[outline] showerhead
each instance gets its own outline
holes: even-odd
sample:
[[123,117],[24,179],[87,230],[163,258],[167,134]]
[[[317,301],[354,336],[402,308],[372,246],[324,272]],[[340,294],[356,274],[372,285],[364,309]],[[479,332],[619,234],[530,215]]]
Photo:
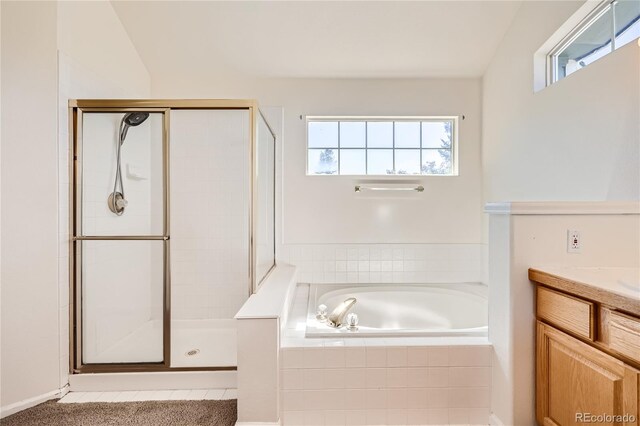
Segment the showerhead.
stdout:
[[131,112],[125,114],[120,121],[119,136],[116,153],[117,158],[116,169],[116,173],[113,191],[108,198],[108,206],[110,210],[118,216],[122,215],[127,204],[124,192],[124,187],[121,174],[121,147],[123,144],[127,134],[129,127],[134,127],[140,125],[149,117],[149,113],[143,112]]
[[124,115],[122,119],[121,125],[120,144],[122,145],[126,137],[129,127],[133,127],[137,126],[141,124],[149,117],[149,113],[143,112],[132,112]]
[[133,112],[131,113],[127,113],[124,117],[124,122],[129,126],[137,126],[143,122],[149,117],[149,113],[141,112]]

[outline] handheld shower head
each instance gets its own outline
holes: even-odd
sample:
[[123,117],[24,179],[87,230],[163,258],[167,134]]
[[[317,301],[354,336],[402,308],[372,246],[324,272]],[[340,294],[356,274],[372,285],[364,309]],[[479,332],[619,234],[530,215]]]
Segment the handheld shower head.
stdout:
[[141,124],[149,117],[149,113],[143,112],[132,112],[124,115],[122,119],[120,140],[120,144],[122,144],[126,137],[129,127],[133,127],[137,126]]
[[140,124],[146,120],[149,116],[149,113],[143,112],[134,112],[130,113],[127,113],[124,117],[124,121],[127,125],[132,126],[136,126]]
[[121,147],[126,137],[129,127],[134,127],[140,125],[149,117],[149,113],[143,112],[131,112],[125,114],[120,121],[119,136],[119,140],[117,141],[116,156],[116,173],[113,191],[108,198],[108,205],[110,210],[118,216],[122,215],[128,202],[125,197],[121,169]]

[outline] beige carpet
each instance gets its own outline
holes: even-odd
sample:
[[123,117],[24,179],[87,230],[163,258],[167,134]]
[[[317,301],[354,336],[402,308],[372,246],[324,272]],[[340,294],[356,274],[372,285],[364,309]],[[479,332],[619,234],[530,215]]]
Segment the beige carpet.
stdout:
[[237,418],[237,400],[171,401],[154,401],[111,403],[71,403],[59,404],[55,401],[49,401],[0,420],[1,426],[99,426],[103,425],[170,426],[195,426],[206,425],[233,426]]

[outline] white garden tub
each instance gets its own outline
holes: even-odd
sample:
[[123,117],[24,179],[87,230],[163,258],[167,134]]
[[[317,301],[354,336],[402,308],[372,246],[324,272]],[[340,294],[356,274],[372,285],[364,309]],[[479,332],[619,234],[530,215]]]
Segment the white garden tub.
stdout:
[[[310,288],[306,330],[306,337],[368,337],[429,336],[486,336],[488,316],[486,285],[479,283],[456,283],[452,284],[343,284],[339,285],[327,284],[312,284]],[[349,297],[357,298],[357,302],[348,312],[358,314],[359,322],[357,330],[349,330],[345,327],[335,328],[316,318],[317,307],[322,304],[326,305],[329,314],[339,304]]]

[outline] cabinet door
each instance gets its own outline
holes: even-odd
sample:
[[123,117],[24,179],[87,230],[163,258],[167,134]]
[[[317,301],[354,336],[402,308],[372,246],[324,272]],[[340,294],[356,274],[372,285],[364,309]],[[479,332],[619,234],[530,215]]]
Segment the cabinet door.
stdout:
[[622,362],[570,336],[538,321],[537,330],[536,414],[539,425],[556,425],[563,426],[584,424],[589,422],[586,416],[620,416],[627,415],[626,422],[622,417],[598,419],[598,424],[615,425],[638,425],[638,385],[640,373]]

